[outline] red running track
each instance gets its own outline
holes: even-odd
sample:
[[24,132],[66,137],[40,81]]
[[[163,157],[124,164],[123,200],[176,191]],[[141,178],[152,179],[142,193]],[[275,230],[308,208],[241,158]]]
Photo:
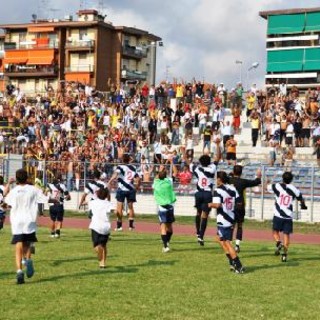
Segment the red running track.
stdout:
[[[246,240],[261,241],[273,241],[271,230],[270,231],[260,230],[248,230],[244,229],[244,237]],[[320,244],[320,234],[295,234],[295,232],[292,236],[292,242],[296,243],[309,244]],[[90,220],[81,218],[65,218],[63,223],[63,227],[68,228],[72,228],[87,229],[89,225]],[[150,222],[137,222],[136,225],[135,233],[153,233],[159,234],[159,224]],[[195,228],[191,225],[174,224],[174,233],[180,235],[195,235]],[[38,223],[42,226],[50,226],[50,217],[43,217],[39,217]],[[209,223],[206,234],[206,236],[215,236],[216,232],[216,228],[212,226],[212,223]],[[123,227],[125,231],[128,227],[127,221],[124,221]],[[115,226],[113,224],[113,229]]]

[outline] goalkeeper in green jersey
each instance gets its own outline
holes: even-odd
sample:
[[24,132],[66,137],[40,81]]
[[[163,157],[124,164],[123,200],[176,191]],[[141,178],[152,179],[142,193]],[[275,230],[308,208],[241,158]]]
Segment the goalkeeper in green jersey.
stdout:
[[172,224],[175,220],[174,215],[174,204],[176,200],[176,196],[173,187],[173,183],[171,178],[167,178],[167,174],[165,168],[160,170],[157,177],[155,179],[153,185],[155,201],[157,205],[158,209],[158,215],[160,223],[160,227],[161,237],[163,243],[163,247],[162,252],[166,253],[170,251],[169,244],[173,233]]

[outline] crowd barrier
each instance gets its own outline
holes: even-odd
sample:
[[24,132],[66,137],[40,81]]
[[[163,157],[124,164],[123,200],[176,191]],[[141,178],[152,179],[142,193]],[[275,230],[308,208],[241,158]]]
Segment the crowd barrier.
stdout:
[[[265,166],[257,162],[245,165],[243,169],[243,178],[250,179],[254,179],[257,169],[261,170],[262,174],[262,186],[247,189],[246,196],[246,207],[247,217],[259,220],[268,220],[272,218],[273,214],[274,196],[266,191],[266,185],[269,183],[281,182],[283,172],[288,170],[292,172],[294,176],[293,184],[301,190],[308,206],[308,210],[302,210],[296,201],[294,208],[294,219],[305,222],[320,222],[320,168],[312,166],[276,167]],[[87,161],[82,162],[58,161],[60,162],[29,159],[30,160],[12,159],[5,158],[0,160],[0,173],[6,180],[14,176],[16,170],[22,167],[27,170],[31,178],[32,183],[36,182],[44,186],[59,176],[73,195],[73,200],[66,203],[66,208],[72,210],[77,210],[81,196],[84,191],[85,184],[92,179],[94,170],[98,170],[105,173],[107,181],[111,176],[119,163],[94,163]],[[196,179],[194,178],[181,180],[178,173],[183,171],[183,166],[169,163],[164,165],[167,169],[168,175],[173,178],[175,191],[177,195],[177,202],[175,210],[177,215],[194,215],[195,211],[194,206],[194,195],[196,191]],[[136,212],[143,214],[152,214],[156,212],[156,208],[152,193],[152,186],[153,180],[161,165],[152,163],[133,164],[138,170],[141,177],[141,184],[137,192]],[[231,173],[232,167],[224,163],[220,163],[217,169]],[[116,183],[110,187],[113,194],[117,187]]]

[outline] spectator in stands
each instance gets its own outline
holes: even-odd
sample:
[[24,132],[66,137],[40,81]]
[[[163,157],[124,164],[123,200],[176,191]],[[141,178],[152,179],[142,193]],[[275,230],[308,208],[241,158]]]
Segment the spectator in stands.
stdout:
[[236,163],[236,151],[237,141],[235,140],[233,135],[231,135],[227,141],[226,144],[226,158],[228,165],[232,165],[231,164],[235,165]]

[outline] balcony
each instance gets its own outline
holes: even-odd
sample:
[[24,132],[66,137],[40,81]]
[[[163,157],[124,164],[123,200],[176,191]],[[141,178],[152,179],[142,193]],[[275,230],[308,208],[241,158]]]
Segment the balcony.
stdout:
[[147,50],[140,47],[131,46],[127,45],[124,45],[122,49],[124,50],[122,52],[123,56],[124,56],[136,59],[140,59],[148,57],[147,56]]
[[46,41],[38,41],[42,39],[36,39],[32,41],[16,42],[6,42],[4,43],[4,47],[5,51],[12,50],[21,50],[40,49],[57,49],[59,45],[59,43],[56,39],[56,41],[49,41],[49,39],[43,39]]
[[121,74],[123,79],[132,80],[146,80],[148,75],[147,72],[136,71],[132,71],[125,69],[124,68],[121,72]]
[[29,65],[9,65],[11,66],[5,68],[4,73],[6,76],[13,77],[23,77],[27,78],[40,77],[46,76],[44,77],[56,76],[58,71],[58,67],[56,66],[49,66],[33,65],[35,66]]
[[66,67],[65,68],[65,72],[94,72],[94,65],[88,64],[85,64],[81,65],[73,65]]
[[82,51],[93,50],[95,47],[95,41],[93,40],[68,40],[66,43],[66,49],[72,51]]

